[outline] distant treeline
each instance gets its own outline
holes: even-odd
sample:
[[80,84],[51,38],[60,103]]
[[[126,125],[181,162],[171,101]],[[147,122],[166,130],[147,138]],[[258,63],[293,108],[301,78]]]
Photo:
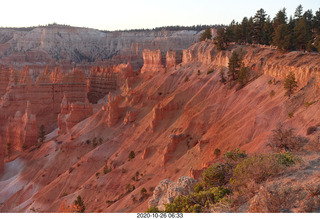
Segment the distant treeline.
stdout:
[[143,29],[145,28],[139,29],[122,30],[110,31],[102,31],[105,32],[134,32],[151,31],[164,31],[162,30],[173,31],[190,30],[199,32],[207,28],[214,28],[225,27],[225,25],[201,25],[185,26],[181,26],[177,25],[175,26],[168,26],[158,27],[151,29]]
[[294,15],[288,19],[286,11],[286,8],[279,10],[275,17],[272,19],[262,8],[256,12],[254,16],[249,18],[245,17],[242,19],[241,23],[236,22],[233,20],[227,28],[218,28],[217,35],[214,40],[216,45],[221,49],[225,48],[229,42],[244,43],[251,43],[277,46],[281,50],[287,51],[288,50],[295,50],[320,51],[320,9],[313,14],[312,10],[303,11],[302,5],[299,5],[296,9]]
[[[174,26],[168,26],[158,27],[151,29],[140,29],[120,30],[111,31],[105,30],[101,30],[101,31],[106,33],[111,32],[133,32],[152,31],[164,31],[162,30],[172,31],[191,30],[199,32],[207,28],[212,28],[227,27],[224,25],[201,25],[185,26],[181,26],[178,25]],[[31,31],[36,28],[49,28],[54,27],[65,28],[69,28],[72,26],[63,24],[51,23],[53,24],[35,26],[29,27],[0,27],[0,29],[7,29],[19,31]]]

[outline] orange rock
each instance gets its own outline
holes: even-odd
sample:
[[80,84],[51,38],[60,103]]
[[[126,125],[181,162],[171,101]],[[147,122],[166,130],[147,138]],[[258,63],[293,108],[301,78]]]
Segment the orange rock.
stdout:
[[141,70],[141,73],[152,72],[156,72],[163,71],[164,69],[162,62],[161,52],[162,51],[158,50],[153,51],[145,49],[143,52],[143,58],[144,64]]

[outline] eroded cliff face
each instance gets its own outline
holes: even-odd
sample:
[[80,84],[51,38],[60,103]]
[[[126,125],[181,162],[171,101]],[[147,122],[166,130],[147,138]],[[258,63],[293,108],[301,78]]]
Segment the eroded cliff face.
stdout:
[[6,137],[6,142],[11,144],[12,148],[11,149],[12,152],[17,151],[21,151],[29,148],[37,144],[38,137],[37,126],[36,116],[33,114],[31,114],[31,108],[30,103],[28,100],[26,109],[24,114],[22,115],[20,111],[17,111],[14,117],[13,118],[9,118],[7,126]]
[[95,29],[72,27],[57,25],[52,25],[48,27],[41,27],[35,28],[29,31],[18,31],[7,29],[0,29],[0,62],[8,65],[13,62],[21,67],[27,63],[33,64],[40,63],[44,65],[52,64],[57,65],[56,61],[65,60],[69,60],[72,62],[80,63],[83,61],[95,62],[105,60],[108,65],[115,65],[131,61],[135,70],[142,68],[142,50],[147,49],[154,50],[159,49],[164,53],[171,48],[174,50],[182,50],[187,48],[197,41],[201,34],[193,31],[133,31],[103,32]]
[[85,102],[79,102],[79,101],[72,103],[69,102],[66,96],[64,96],[64,97],[61,104],[61,111],[59,115],[58,116],[58,125],[59,131],[58,129],[58,134],[66,134],[73,126],[92,115],[93,113],[93,107],[91,103],[87,100],[87,98]]
[[243,60],[244,64],[260,74],[264,74],[281,79],[285,79],[289,72],[293,72],[298,82],[301,86],[305,86],[312,78],[320,87],[319,73],[320,75],[320,59],[319,54],[299,52],[295,51],[283,54],[275,49],[267,46],[233,46],[230,50],[216,51],[214,44],[206,42],[198,43],[183,51],[183,63],[198,62],[209,65],[213,65],[219,67],[228,67],[229,59],[233,50],[243,53]]
[[[320,122],[320,113],[319,90],[311,76],[305,87],[303,80],[303,69],[317,68],[319,61],[312,54],[292,55],[297,53],[282,54],[269,48],[242,46],[245,64],[249,66],[252,76],[249,83],[240,89],[220,83],[220,70],[227,72],[228,60],[233,49],[239,50],[240,46],[234,46],[229,50],[217,52],[211,42],[202,42],[194,45],[184,52],[182,64],[169,68],[165,74],[155,74],[150,71],[135,76],[135,82],[131,84],[125,79],[125,86],[109,95],[107,100],[101,102],[95,113],[72,127],[66,134],[55,136],[55,140],[48,140],[38,149],[24,154],[24,166],[10,177],[0,179],[5,186],[0,188],[0,212],[57,212],[63,203],[71,205],[79,194],[83,198],[87,212],[143,212],[148,208],[148,204],[159,206],[172,200],[172,194],[179,194],[180,186],[170,189],[171,182],[176,181],[183,176],[199,177],[205,168],[216,162],[221,162],[223,157],[214,155],[215,149],[219,149],[222,154],[235,148],[251,153],[267,152],[271,149],[265,146],[273,130],[280,122],[289,127],[294,127],[299,135],[306,136],[306,130],[311,126],[317,126]],[[300,87],[290,99],[284,96],[283,82],[281,74],[285,74],[286,69],[281,70],[272,77],[272,68],[267,66],[273,62],[293,67],[299,79]],[[93,147],[85,143],[95,138],[103,140],[101,144]],[[20,163],[20,158],[5,164],[14,166]],[[68,104],[63,104],[61,112],[68,113]],[[129,192],[126,188],[129,183],[137,189]],[[148,193],[142,197],[140,191],[145,187]],[[314,102],[311,106],[305,107],[304,102]],[[128,160],[131,150],[136,155]],[[51,77],[59,81],[59,73]],[[289,112],[294,112],[294,117],[288,118]],[[49,81],[50,76],[43,77],[43,81]],[[317,140],[318,132],[311,135]],[[8,176],[5,168],[3,176]],[[273,89],[274,97],[269,95]],[[273,69],[282,69],[279,65]],[[205,74],[210,70],[214,71],[209,74]],[[277,82],[269,84],[269,80]],[[277,57],[284,56],[280,61]]]
[[164,67],[162,59],[161,51],[159,50],[153,50],[155,51],[148,50],[144,50],[142,56],[143,54],[143,59],[144,63],[142,68],[141,71],[142,74],[148,72],[159,72],[164,70]]

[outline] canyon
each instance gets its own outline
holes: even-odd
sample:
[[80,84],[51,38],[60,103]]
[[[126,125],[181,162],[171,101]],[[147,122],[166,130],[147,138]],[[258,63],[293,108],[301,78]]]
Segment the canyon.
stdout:
[[[298,135],[316,140],[320,134],[319,128],[311,136],[306,134],[308,127],[320,125],[320,105],[318,100],[320,84],[320,56],[315,53],[294,52],[282,53],[272,47],[257,45],[230,45],[227,50],[218,51],[212,41],[197,42],[199,34],[191,31],[165,32],[120,32],[104,33],[96,30],[65,28],[36,28],[29,32],[9,31],[0,31],[0,62],[4,64],[0,68],[0,141],[0,212],[59,212],[64,204],[71,205],[79,194],[83,199],[87,212],[144,212],[150,205],[161,208],[179,194],[188,194],[205,169],[216,162],[222,162],[223,157],[214,155],[215,148],[223,153],[238,148],[252,154],[272,151],[266,144],[278,123],[295,128]],[[250,70],[250,81],[243,87],[231,83],[223,84],[220,80],[220,72],[227,76],[229,59],[234,50],[243,53],[243,62]],[[298,85],[296,93],[290,98],[284,96],[283,82],[290,71],[294,72]],[[45,125],[47,135],[44,143],[39,144],[37,137],[40,125]],[[7,142],[13,146],[11,157],[6,152]],[[146,196],[142,196],[140,190],[146,189]],[[311,103],[309,107],[304,106],[306,102]]]

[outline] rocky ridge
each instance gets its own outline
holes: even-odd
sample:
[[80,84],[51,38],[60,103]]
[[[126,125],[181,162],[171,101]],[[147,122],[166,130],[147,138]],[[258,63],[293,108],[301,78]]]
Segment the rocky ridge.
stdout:
[[[147,63],[150,70],[136,76],[135,80],[131,83],[127,80],[114,94],[110,94],[102,107],[91,116],[72,127],[68,134],[56,136],[56,140],[49,140],[38,150],[23,155],[28,162],[15,178],[6,178],[8,165],[19,162],[19,159],[5,163],[4,173],[0,181],[4,185],[0,191],[1,202],[0,211],[8,211],[29,212],[33,210],[41,212],[57,212],[63,201],[70,205],[80,194],[88,212],[141,212],[146,210],[151,195],[160,189],[154,189],[162,179],[178,180],[182,176],[192,175],[197,178],[203,169],[222,158],[213,155],[215,148],[220,149],[222,154],[237,147],[250,153],[264,152],[269,150],[265,145],[272,131],[280,121],[285,125],[295,127],[299,135],[306,136],[307,127],[319,124],[318,80],[317,82],[319,57],[295,52],[284,54],[270,48],[247,46],[232,46],[229,50],[218,52],[211,42],[202,42],[193,45],[183,52],[182,64],[160,72],[152,72],[153,67],[158,67],[158,63]],[[220,70],[226,73],[229,58],[233,50],[240,50],[244,50],[244,62],[250,68],[252,76],[248,84],[241,89],[220,83]],[[282,81],[289,68],[294,72],[299,82],[299,89],[291,98],[285,97]],[[91,147],[85,142],[89,139],[103,137],[103,142],[98,147]],[[141,197],[140,192],[143,187],[147,189],[146,197]],[[134,191],[127,191],[127,184],[136,186]],[[133,150],[135,157],[128,160],[128,155]],[[305,102],[314,103],[308,107],[303,106]],[[288,118],[289,112],[294,112],[294,117]],[[18,185],[17,182],[24,182],[24,187]],[[316,138],[319,133],[315,132],[312,136]],[[276,94],[270,97],[271,90]],[[279,63],[275,65],[270,67],[270,63]],[[275,75],[272,69],[278,69]],[[164,198],[169,196],[164,192]]]

